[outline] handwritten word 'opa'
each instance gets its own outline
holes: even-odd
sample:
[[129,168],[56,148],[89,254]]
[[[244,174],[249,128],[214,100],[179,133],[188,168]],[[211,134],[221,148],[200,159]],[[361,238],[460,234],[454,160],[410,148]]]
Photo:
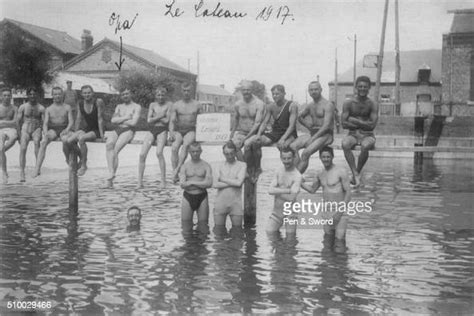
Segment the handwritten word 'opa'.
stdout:
[[134,17],[130,23],[130,21],[126,19],[123,21],[121,21],[120,16],[113,12],[110,17],[109,19],[109,23],[110,27],[115,25],[115,33],[116,35],[118,31],[131,29],[138,15],[138,12]]

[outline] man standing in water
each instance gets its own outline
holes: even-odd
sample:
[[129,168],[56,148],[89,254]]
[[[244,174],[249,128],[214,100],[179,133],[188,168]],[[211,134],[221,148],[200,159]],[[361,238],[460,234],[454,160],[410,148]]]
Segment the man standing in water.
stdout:
[[[301,173],[305,172],[308,166],[310,156],[321,148],[330,144],[333,142],[334,114],[334,105],[321,96],[322,88],[319,82],[313,80],[308,87],[308,91],[313,100],[312,102],[308,103],[305,109],[298,115],[298,121],[310,131],[310,135],[300,135],[290,146],[296,153],[296,166]],[[305,119],[309,115],[312,121],[309,125]],[[298,152],[300,148],[305,148],[303,151],[300,159]]]
[[117,105],[115,112],[110,122],[116,125],[115,129],[107,139],[106,144],[106,152],[109,175],[107,179],[107,187],[112,188],[118,166],[118,153],[133,139],[135,132],[135,128],[140,117],[141,109],[140,105],[132,101],[132,91],[128,88],[126,88],[121,91],[121,98],[123,103]]
[[[360,175],[361,171],[368,159],[369,155],[369,150],[373,149],[375,145],[375,136],[373,131],[377,123],[378,117],[378,104],[373,102],[368,96],[371,83],[370,79],[365,76],[361,76],[356,79],[356,87],[357,95],[355,98],[345,101],[343,105],[343,111],[341,121],[344,129],[349,129],[349,133],[342,141],[342,146],[346,160],[348,163],[353,176],[352,184],[357,188],[360,184]],[[352,150],[356,145],[360,145],[361,149],[356,168],[355,159]]]
[[229,214],[232,223],[232,227],[231,231],[238,231],[242,228],[243,216],[242,193],[242,187],[246,174],[246,163],[236,160],[236,153],[237,149],[235,145],[231,140],[223,146],[223,153],[226,159],[226,161],[219,166],[214,175],[213,187],[217,189],[217,193],[214,206],[214,214],[215,230],[221,232],[225,231],[226,218]]
[[322,186],[323,200],[326,205],[331,205],[329,213],[325,212],[323,214],[323,219],[333,219],[333,225],[328,224],[324,225],[324,231],[326,235],[335,236],[337,242],[344,242],[347,226],[348,218],[346,212],[339,212],[337,206],[333,207],[335,205],[340,205],[340,202],[345,202],[346,208],[351,198],[349,180],[346,171],[342,168],[338,167],[333,163],[334,153],[331,147],[326,146],[320,150],[320,159],[324,167],[325,168],[317,173],[315,181],[311,184],[313,185],[302,184],[302,188],[309,192],[314,194]]
[[[192,98],[192,85],[189,83],[183,83],[182,87],[183,99],[177,102],[172,106],[169,126],[170,136],[170,140],[172,143],[171,154],[171,159],[173,170],[173,182],[175,183],[179,180],[178,176],[180,169],[187,157],[189,145],[195,141],[196,132],[196,124],[197,116],[200,110],[200,106],[198,102]],[[178,151],[181,146],[181,152]]]
[[52,90],[53,103],[45,111],[45,116],[43,124],[43,134],[37,161],[33,175],[34,178],[40,175],[40,172],[46,153],[47,146],[55,139],[60,138],[63,143],[63,150],[67,163],[68,161],[68,149],[66,145],[67,138],[70,136],[73,125],[73,114],[70,105],[63,103],[63,90],[59,87],[54,87]]
[[[280,150],[280,158],[284,167],[277,171],[269,189],[269,194],[275,196],[274,201],[274,206],[273,211],[269,218],[267,228],[266,230],[268,234],[273,234],[279,231],[284,222],[284,216],[283,211],[286,202],[294,203],[299,192],[302,181],[302,176],[295,166],[294,162],[295,158],[295,153],[291,148],[287,147]],[[287,237],[296,234],[296,226],[295,216],[291,216],[290,221],[286,221],[285,225]]]
[[[104,137],[103,114],[105,105],[103,100],[99,98],[94,98],[94,94],[92,86],[86,85],[80,88],[83,100],[78,103],[78,108],[76,122],[76,132],[68,138],[67,143],[68,148],[70,151],[70,146],[74,146],[78,141],[80,150],[80,167],[77,173],[78,176],[83,176],[87,169],[87,157],[88,149],[86,143],[88,141],[93,141],[96,139],[100,139]],[[83,120],[85,126],[81,131],[79,129]]]
[[[250,145],[256,136],[255,136],[263,120],[265,112],[265,106],[263,102],[252,94],[251,89],[253,84],[249,81],[243,81],[241,91],[243,99],[236,102],[234,109],[234,122],[230,138],[234,143],[237,149],[236,155],[237,159],[248,163],[250,156],[253,156],[251,152],[252,148]],[[242,146],[244,149],[244,153],[242,153]]]
[[34,146],[34,150],[36,161],[38,156],[42,134],[42,126],[46,109],[37,101],[38,97],[37,88],[29,88],[27,91],[28,97],[28,101],[20,106],[18,112],[18,125],[21,126],[20,147],[20,154],[19,158],[20,168],[20,182],[25,182],[26,153],[30,140],[33,140]]
[[8,184],[8,179],[7,164],[6,151],[11,148],[14,144],[18,137],[17,129],[17,109],[11,102],[12,95],[10,90],[5,87],[2,91],[2,102],[0,105],[0,163],[2,171],[2,178],[3,184]]
[[160,189],[164,189],[166,186],[166,169],[165,160],[163,154],[163,150],[168,138],[168,126],[171,106],[172,108],[172,103],[166,99],[166,95],[167,91],[165,87],[157,87],[155,95],[155,102],[151,103],[149,107],[147,122],[150,126],[150,132],[145,137],[139,158],[138,179],[138,188],[143,188],[143,177],[145,168],[145,164],[148,153],[153,143],[156,141],[156,153],[159,163],[161,174],[161,182]]
[[181,215],[183,231],[188,231],[192,229],[193,225],[193,216],[195,210],[197,212],[198,224],[198,228],[207,230],[208,226],[209,209],[207,188],[212,187],[212,170],[209,164],[200,158],[202,151],[201,146],[198,142],[194,142],[189,145],[191,160],[183,165],[180,171],[179,177],[181,188],[184,189],[182,204]]

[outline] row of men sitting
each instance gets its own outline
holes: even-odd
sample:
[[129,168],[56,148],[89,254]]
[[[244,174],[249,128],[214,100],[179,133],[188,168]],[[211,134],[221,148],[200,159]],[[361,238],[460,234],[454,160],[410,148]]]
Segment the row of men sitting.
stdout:
[[[285,89],[283,85],[274,85],[271,90],[274,102],[267,106],[251,93],[251,82],[243,82],[241,91],[243,98],[234,105],[234,121],[230,139],[238,146],[237,158],[242,161],[254,160],[257,169],[251,180],[256,181],[261,171],[261,147],[276,143],[279,149],[290,147],[296,152],[296,165],[301,174],[306,170],[311,155],[321,148],[332,143],[334,135],[334,105],[321,96],[322,88],[319,82],[312,81],[307,88],[312,100],[299,114],[297,103],[285,99]],[[21,125],[20,154],[20,181],[25,181],[25,157],[29,140],[33,138],[37,160],[33,177],[39,176],[48,143],[59,137],[63,143],[63,150],[67,160],[72,146],[80,146],[80,168],[77,174],[82,175],[87,171],[87,142],[104,137],[103,114],[105,103],[99,98],[95,98],[92,87],[88,85],[81,87],[83,101],[79,102],[75,127],[71,106],[63,103],[63,91],[59,86],[52,89],[53,104],[46,109],[37,102],[37,90],[28,89],[28,102],[20,106],[18,110],[11,103],[11,92],[7,89],[2,90],[2,104],[0,108],[0,157],[4,183],[8,180],[5,151],[13,145],[17,138],[17,131]],[[138,186],[142,188],[146,157],[155,139],[157,146],[157,154],[161,171],[161,187],[166,186],[166,168],[162,150],[169,139],[172,144],[172,153],[173,181],[177,182],[179,171],[187,156],[189,144],[195,141],[196,118],[200,110],[200,104],[192,98],[192,85],[186,82],[182,87],[183,99],[173,103],[166,98],[167,90],[163,87],[157,87],[154,103],[150,103],[147,120],[150,125],[150,132],[145,138],[139,160]],[[342,141],[345,156],[353,175],[352,183],[357,186],[360,184],[360,173],[368,157],[368,152],[375,144],[374,130],[378,117],[378,106],[367,97],[371,85],[369,77],[360,76],[356,82],[356,97],[345,101],[341,118],[342,126],[349,129],[349,133]],[[133,138],[142,107],[132,100],[132,92],[125,88],[121,93],[122,104],[117,105],[111,121],[116,127],[106,141],[106,155],[109,174],[106,186],[112,187],[118,165],[118,154]],[[296,127],[297,120],[310,131],[309,135],[297,136]],[[351,150],[357,144],[362,145],[357,167]],[[271,132],[264,132],[271,118],[273,121]],[[303,148],[301,156],[297,152]],[[85,127],[79,130],[82,123]]]

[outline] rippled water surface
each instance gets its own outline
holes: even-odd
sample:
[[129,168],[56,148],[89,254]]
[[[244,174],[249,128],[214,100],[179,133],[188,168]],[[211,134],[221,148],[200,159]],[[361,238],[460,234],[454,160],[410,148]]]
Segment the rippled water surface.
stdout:
[[[80,181],[80,210],[77,216],[70,215],[67,209],[67,174],[65,170],[44,170],[40,179],[24,184],[15,183],[1,187],[0,199],[1,257],[0,287],[1,311],[8,313],[7,302],[17,300],[52,301],[54,313],[111,314],[199,313],[204,312],[226,313],[263,312],[342,314],[446,314],[454,311],[467,314],[473,313],[473,198],[474,186],[472,161],[427,161],[421,166],[414,166],[411,159],[370,158],[363,180],[364,186],[352,195],[354,200],[375,201],[373,212],[350,216],[346,251],[338,254],[323,244],[322,229],[299,229],[296,240],[287,239],[283,231],[281,238],[270,240],[263,231],[274,201],[266,192],[275,168],[281,164],[277,159],[266,159],[259,186],[257,228],[246,230],[243,237],[217,237],[212,233],[183,237],[180,226],[181,191],[174,185],[161,192],[151,177],[159,171],[155,163],[147,169],[146,188],[136,192],[136,168],[124,167],[120,169],[114,190],[101,189],[106,172],[103,168],[90,170]],[[144,209],[140,231],[128,231],[124,210],[133,203]],[[318,201],[322,196],[305,194],[301,196]],[[311,167],[321,168],[319,162],[313,159]],[[209,202],[212,210],[214,191]],[[345,164],[339,157],[336,164]]]

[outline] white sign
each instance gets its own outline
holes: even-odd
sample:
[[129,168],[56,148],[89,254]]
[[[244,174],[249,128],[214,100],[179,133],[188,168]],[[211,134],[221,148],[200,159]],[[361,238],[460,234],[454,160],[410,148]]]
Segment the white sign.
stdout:
[[220,142],[229,140],[231,125],[231,117],[230,113],[206,113],[204,114],[200,114],[197,116],[196,131],[196,141],[203,142]]

